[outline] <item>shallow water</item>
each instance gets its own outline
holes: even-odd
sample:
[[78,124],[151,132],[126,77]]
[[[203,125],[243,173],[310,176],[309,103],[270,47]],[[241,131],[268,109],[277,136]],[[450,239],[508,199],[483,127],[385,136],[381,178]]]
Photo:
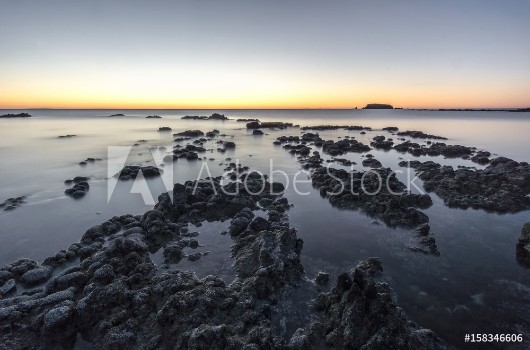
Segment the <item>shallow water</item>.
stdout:
[[[408,230],[388,228],[359,212],[338,210],[307,183],[299,183],[298,190],[309,194],[301,197],[292,186],[293,177],[300,169],[297,159],[272,142],[280,135],[300,135],[298,127],[280,131],[267,130],[264,136],[252,136],[243,123],[232,121],[201,121],[179,120],[184,115],[209,115],[214,111],[182,111],[34,110],[30,119],[0,119],[0,203],[9,197],[27,195],[27,203],[10,212],[0,212],[0,266],[22,257],[32,258],[39,261],[77,241],[88,228],[116,215],[141,214],[153,206],[139,194],[130,192],[133,182],[115,182],[112,169],[120,166],[120,160],[108,146],[131,146],[139,140],[148,140],[131,148],[127,161],[132,164],[159,164],[165,152],[158,149],[150,152],[151,146],[166,146],[169,153],[174,145],[172,134],[186,129],[217,130],[228,135],[219,139],[235,141],[237,149],[220,154],[214,141],[205,146],[215,150],[205,154],[207,170],[202,161],[181,160],[165,167],[163,179],[146,180],[154,199],[165,190],[165,185],[201,177],[222,175],[229,157],[245,166],[269,174],[272,158],[274,168],[285,171],[291,184],[286,195],[294,206],[289,212],[290,222],[304,241],[302,260],[308,278],[313,278],[319,269],[330,272],[333,278],[339,273],[350,269],[360,260],[372,256],[381,256],[388,277],[394,287],[398,303],[414,321],[437,332],[440,336],[457,345],[461,345],[465,333],[524,333],[530,337],[530,321],[524,316],[528,306],[520,304],[530,297],[530,272],[515,261],[515,248],[522,225],[530,219],[528,212],[506,215],[491,214],[480,210],[465,210],[446,208],[441,199],[431,193],[434,205],[426,210],[441,256],[435,257],[411,252],[407,247],[416,241]],[[375,129],[391,126],[449,137],[448,143],[472,146],[520,161],[530,161],[530,116],[526,113],[490,112],[467,112],[327,110],[239,110],[235,111],[217,111],[231,118],[257,118],[261,120],[287,121],[304,126],[325,124],[370,126]],[[200,250],[211,252],[196,262],[182,261],[176,267],[196,270],[199,276],[217,274],[228,280],[233,278],[229,253],[230,235],[220,235],[227,222],[189,229],[199,232]],[[82,200],[66,198],[64,181],[77,176],[91,176],[89,193]],[[335,139],[349,135],[365,143],[377,134],[390,135],[377,129],[362,136],[359,131],[320,131],[322,139]],[[386,166],[397,170],[402,153],[372,150],[372,154]],[[437,163],[480,167],[468,161],[436,158]],[[89,157],[104,159],[84,166],[77,164]],[[361,154],[348,154],[342,157],[361,163]],[[169,133],[157,132],[160,126],[169,126],[174,130]],[[288,329],[303,321],[286,319]],[[159,252],[152,256],[157,265],[163,261]],[[144,119],[151,114],[161,115],[164,119]],[[74,138],[60,139],[56,137],[76,133]],[[106,117],[115,113],[125,113],[126,117]],[[274,180],[286,183],[286,179],[276,174]],[[307,175],[299,174],[298,180],[307,180]],[[108,201],[109,189],[115,187]],[[399,174],[404,181],[406,174]]]

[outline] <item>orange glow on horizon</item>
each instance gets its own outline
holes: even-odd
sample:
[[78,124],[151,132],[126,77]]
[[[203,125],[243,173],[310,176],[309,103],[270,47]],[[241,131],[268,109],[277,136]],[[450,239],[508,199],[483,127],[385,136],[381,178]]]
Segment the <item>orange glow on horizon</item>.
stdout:
[[528,87],[518,84],[491,85],[478,81],[472,83],[458,82],[447,82],[433,86],[425,86],[421,84],[377,81],[347,83],[333,79],[326,81],[318,78],[294,79],[281,75],[270,77],[265,71],[261,76],[249,78],[246,74],[237,76],[231,72],[222,73],[213,72],[211,76],[186,76],[175,72],[171,74],[140,74],[131,77],[124,73],[103,77],[86,73],[72,79],[64,77],[52,79],[44,74],[37,80],[17,77],[4,85],[0,81],[0,109],[50,108],[65,109],[280,109],[331,108],[342,109],[361,108],[370,103],[384,103],[403,108],[528,108],[530,104]]
[[460,98],[448,99],[414,99],[413,97],[405,99],[387,98],[383,97],[340,99],[316,99],[310,98],[267,100],[260,99],[254,101],[250,100],[222,99],[175,101],[168,100],[108,99],[77,99],[59,98],[53,99],[34,97],[21,98],[8,100],[4,98],[0,99],[0,109],[37,109],[41,108],[52,109],[351,109],[356,107],[360,109],[370,103],[381,103],[390,104],[397,108],[423,109],[452,108],[526,108],[530,106],[530,101],[525,103],[513,98],[513,102],[490,100],[468,100]]

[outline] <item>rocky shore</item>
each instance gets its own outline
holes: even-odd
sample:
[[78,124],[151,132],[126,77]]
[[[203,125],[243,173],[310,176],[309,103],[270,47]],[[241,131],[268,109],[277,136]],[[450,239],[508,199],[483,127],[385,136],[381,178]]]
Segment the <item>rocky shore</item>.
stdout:
[[442,198],[449,207],[482,209],[502,213],[513,213],[530,209],[530,165],[525,162],[517,162],[504,157],[499,157],[491,160],[490,164],[484,169],[459,168],[455,170],[450,166],[443,166],[432,161],[421,162],[417,161],[402,161],[398,165],[413,168],[420,179],[424,181],[423,185],[426,191],[433,192]]
[[[353,275],[342,274],[332,292],[316,296],[314,304],[315,321],[306,329],[298,329],[291,337],[281,337],[272,330],[272,315],[285,290],[295,290],[305,277],[300,259],[303,243],[289,223],[287,215],[290,203],[281,195],[284,185],[269,182],[259,175],[245,175],[246,189],[239,181],[221,185],[221,178],[209,178],[175,185],[173,191],[160,195],[158,204],[144,215],[115,217],[88,230],[80,241],[46,259],[42,264],[24,258],[0,269],[0,343],[9,348],[71,348],[81,340],[105,349],[131,348],[151,349],[168,348],[191,349],[312,349],[323,343],[336,347],[375,348],[391,345],[397,349],[445,348],[445,344],[430,331],[418,327],[409,322],[391,300],[389,286],[376,280],[370,269],[381,269],[379,260],[369,260],[355,270]],[[192,272],[175,269],[163,272],[152,262],[150,253],[163,249],[166,262],[176,264],[184,257],[183,247],[197,247],[202,236],[190,239],[189,226],[204,221],[231,220],[229,232],[234,243],[232,252],[237,279],[228,286],[220,277],[210,276],[200,279]],[[267,218],[253,214],[255,209],[265,210]],[[262,188],[267,189],[256,196],[254,191]]]
[[[324,153],[334,156],[350,152],[363,153],[370,151],[370,147],[350,137],[337,141],[323,141],[318,134],[305,132],[302,137],[294,136],[279,136],[273,144],[280,145],[294,155],[298,155],[298,160],[304,169],[311,169],[311,180],[314,187],[319,190],[321,195],[329,200],[332,205],[341,209],[360,210],[370,216],[381,220],[390,227],[402,227],[410,229],[416,233],[418,245],[408,247],[413,251],[436,255],[440,255],[435,240],[430,234],[429,217],[418,209],[427,209],[433,204],[430,196],[426,194],[421,195],[409,193],[406,185],[397,179],[391,168],[383,168],[381,163],[370,154],[362,161],[362,165],[373,169],[366,171],[349,171],[323,166],[324,161],[318,151],[312,151],[311,145],[315,147],[321,147]],[[342,164],[353,165],[351,161],[334,158],[334,160]],[[373,143],[385,142],[385,136],[376,136]]]
[[[442,349],[450,347],[432,332],[409,321],[392,297],[392,288],[384,277],[383,264],[379,258],[368,258],[333,281],[325,270],[308,277],[300,260],[303,249],[302,235],[290,226],[288,214],[292,205],[283,195],[286,188],[226,157],[226,176],[174,184],[173,191],[161,194],[155,207],[144,214],[116,216],[87,230],[80,241],[38,263],[29,259],[21,259],[0,269],[0,348],[73,348],[84,343],[106,349],[319,349],[327,347],[341,349]],[[370,127],[322,125],[302,128],[302,135],[279,136],[273,143],[293,155],[302,168],[309,170],[312,186],[334,207],[361,212],[387,226],[409,229],[416,241],[408,249],[434,258],[440,254],[424,211],[433,205],[429,194],[415,194],[372,154],[387,164],[388,160],[380,155],[393,150],[402,154],[463,159],[486,167],[482,169],[460,166],[456,169],[430,161],[401,161],[399,166],[414,168],[426,191],[436,193],[451,207],[483,209],[500,213],[526,211],[530,206],[530,166],[471,147],[435,142],[445,138],[416,131],[399,132],[397,127],[382,128],[393,136],[376,134]],[[199,278],[189,266],[208,261],[210,253],[203,248],[205,236],[198,228],[209,222],[227,222],[222,234],[232,242],[231,252],[236,279],[228,282],[218,275]],[[176,144],[165,153],[164,162],[206,159],[207,152],[230,152],[238,147],[245,148],[218,131],[188,130],[174,134]],[[309,304],[310,322],[292,332],[279,332],[275,324],[280,304],[287,294],[294,295],[307,283],[316,284]],[[146,178],[162,176],[162,169],[157,166],[128,165],[114,176],[120,180],[133,180],[141,173]],[[530,266],[530,224],[525,224],[516,243],[517,260],[524,268]],[[66,181],[66,196],[81,199],[89,192],[89,177],[78,176]],[[271,123],[244,120],[247,124],[247,135],[264,135],[262,128],[281,129],[292,127],[290,123]],[[359,141],[350,133],[329,141],[316,132],[340,130],[374,133]],[[25,197],[17,197],[0,204],[7,211],[25,203]],[[339,164],[352,170],[328,167],[323,164]],[[156,265],[155,254],[164,262]],[[83,165],[98,160],[89,157]],[[166,147],[151,146],[166,152]],[[136,145],[148,142],[140,139]]]

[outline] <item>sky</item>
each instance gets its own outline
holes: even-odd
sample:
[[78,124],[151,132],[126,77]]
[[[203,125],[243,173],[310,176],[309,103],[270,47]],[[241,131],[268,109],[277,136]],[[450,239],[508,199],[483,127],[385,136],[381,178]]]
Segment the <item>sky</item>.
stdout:
[[530,1],[522,0],[492,1],[488,0],[358,1],[267,0],[221,1],[198,0],[188,1],[110,1],[0,0],[0,108],[345,108],[362,107],[368,103],[387,103],[406,108],[489,108],[530,107]]

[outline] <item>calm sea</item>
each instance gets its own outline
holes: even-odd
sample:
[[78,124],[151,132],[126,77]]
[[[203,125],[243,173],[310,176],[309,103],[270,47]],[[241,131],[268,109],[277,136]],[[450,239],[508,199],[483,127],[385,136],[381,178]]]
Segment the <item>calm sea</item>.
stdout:
[[[10,197],[27,195],[27,203],[13,211],[0,213],[0,266],[26,256],[39,261],[77,241],[88,228],[116,215],[142,213],[151,208],[139,193],[130,193],[132,184],[109,179],[108,165],[114,167],[120,161],[107,151],[113,146],[131,146],[141,140],[147,140],[131,148],[128,163],[155,165],[166,152],[154,146],[165,146],[169,152],[174,145],[172,133],[187,129],[218,130],[236,143],[236,149],[222,154],[215,151],[206,155],[207,170],[214,176],[221,175],[226,164],[225,158],[239,159],[242,164],[269,174],[272,159],[273,167],[286,172],[291,178],[300,170],[296,158],[272,143],[280,135],[301,135],[297,128],[280,131],[267,131],[263,137],[253,136],[237,121],[192,121],[179,119],[185,115],[209,115],[216,111],[232,118],[258,118],[263,121],[285,121],[303,126],[324,124],[369,126],[375,130],[364,135],[343,130],[320,132],[325,140],[351,135],[367,144],[383,127],[396,126],[403,130],[418,130],[449,138],[448,143],[472,146],[520,161],[530,161],[530,114],[502,112],[455,112],[388,110],[121,110],[31,110],[32,119],[0,119],[0,203]],[[530,335],[529,303],[530,297],[530,272],[516,262],[516,244],[522,225],[530,219],[529,212],[506,215],[490,214],[480,210],[448,209],[435,194],[430,194],[435,204],[426,211],[441,254],[434,257],[411,252],[407,247],[415,242],[413,234],[406,230],[389,228],[358,212],[336,210],[305,182],[299,189],[308,191],[308,195],[300,196],[290,186],[287,195],[294,206],[290,211],[290,221],[304,241],[302,257],[307,276],[312,279],[318,270],[328,271],[334,276],[353,267],[359,260],[374,256],[381,256],[389,280],[396,292],[396,300],[412,320],[435,331],[444,338],[457,345],[462,342],[465,333],[524,333],[527,340]],[[218,234],[228,223],[203,225],[199,240],[211,254],[197,262],[183,262],[176,267],[194,269],[198,275],[217,274],[231,280],[230,237]],[[166,184],[208,176],[202,161],[192,162],[180,160],[173,165],[173,178],[167,178],[172,171],[165,171]],[[77,176],[91,176],[90,190],[85,198],[77,201],[64,196],[64,181]],[[399,153],[373,150],[372,154],[386,166],[398,169]],[[162,179],[146,181],[154,198],[166,190]],[[478,165],[460,160],[445,160],[438,157],[432,160],[449,165]],[[78,163],[89,157],[104,159],[82,167]],[[288,328],[294,328],[305,320],[301,318],[289,320]],[[171,134],[157,132],[162,125],[172,127]],[[349,154],[344,157],[359,162],[359,155]],[[163,119],[146,119],[146,115],[160,115]],[[57,139],[60,135],[76,134],[73,138]],[[109,186],[117,185],[109,200]],[[126,117],[107,117],[122,112]],[[158,252],[152,259],[161,259]]]

